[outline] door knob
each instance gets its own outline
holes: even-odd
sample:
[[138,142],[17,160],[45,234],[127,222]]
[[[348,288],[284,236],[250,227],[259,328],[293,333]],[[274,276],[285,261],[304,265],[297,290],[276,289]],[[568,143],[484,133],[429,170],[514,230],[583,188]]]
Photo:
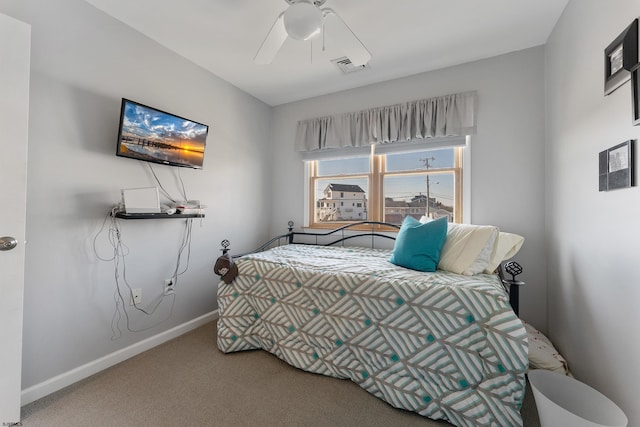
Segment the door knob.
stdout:
[[15,238],[7,236],[3,236],[5,237],[0,237],[0,251],[7,251],[12,249],[16,247],[18,242]]

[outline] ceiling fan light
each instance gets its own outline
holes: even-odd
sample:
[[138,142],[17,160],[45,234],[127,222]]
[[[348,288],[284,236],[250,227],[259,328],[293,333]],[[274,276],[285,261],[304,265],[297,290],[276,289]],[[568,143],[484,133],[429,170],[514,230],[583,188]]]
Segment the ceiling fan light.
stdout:
[[316,35],[320,33],[323,21],[323,15],[321,10],[311,3],[304,1],[298,1],[290,6],[284,13],[284,25],[288,35],[295,40],[308,40]]

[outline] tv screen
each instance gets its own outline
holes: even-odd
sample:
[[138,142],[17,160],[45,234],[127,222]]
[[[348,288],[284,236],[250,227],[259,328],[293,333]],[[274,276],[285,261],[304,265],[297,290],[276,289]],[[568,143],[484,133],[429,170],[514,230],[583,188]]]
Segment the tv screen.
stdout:
[[168,165],[201,169],[203,165],[208,126],[122,98],[122,104],[117,149],[117,156],[125,157]]

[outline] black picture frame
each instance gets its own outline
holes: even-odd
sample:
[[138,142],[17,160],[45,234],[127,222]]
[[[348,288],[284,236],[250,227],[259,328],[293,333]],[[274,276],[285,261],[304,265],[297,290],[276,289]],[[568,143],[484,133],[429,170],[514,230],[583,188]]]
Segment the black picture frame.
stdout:
[[633,68],[631,72],[632,92],[632,124],[635,126],[640,124],[640,64]]
[[627,28],[610,43],[604,51],[604,94],[608,95],[630,79],[631,71],[638,63],[638,18],[635,18]]
[[627,188],[635,185],[634,172],[634,140],[628,140],[599,153],[599,191],[608,191],[616,189]]

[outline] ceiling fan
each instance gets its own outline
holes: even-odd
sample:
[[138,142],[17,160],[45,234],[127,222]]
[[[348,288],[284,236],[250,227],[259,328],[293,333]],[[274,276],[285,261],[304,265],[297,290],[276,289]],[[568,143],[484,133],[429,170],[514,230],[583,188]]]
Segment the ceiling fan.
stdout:
[[341,18],[330,8],[320,8],[327,0],[284,0],[290,5],[276,19],[255,57],[254,62],[260,64],[270,64],[288,37],[297,40],[311,40],[324,32],[325,23],[330,19],[332,23],[335,39],[339,41],[346,55],[354,66],[366,65],[371,58],[371,54],[364,45]]

